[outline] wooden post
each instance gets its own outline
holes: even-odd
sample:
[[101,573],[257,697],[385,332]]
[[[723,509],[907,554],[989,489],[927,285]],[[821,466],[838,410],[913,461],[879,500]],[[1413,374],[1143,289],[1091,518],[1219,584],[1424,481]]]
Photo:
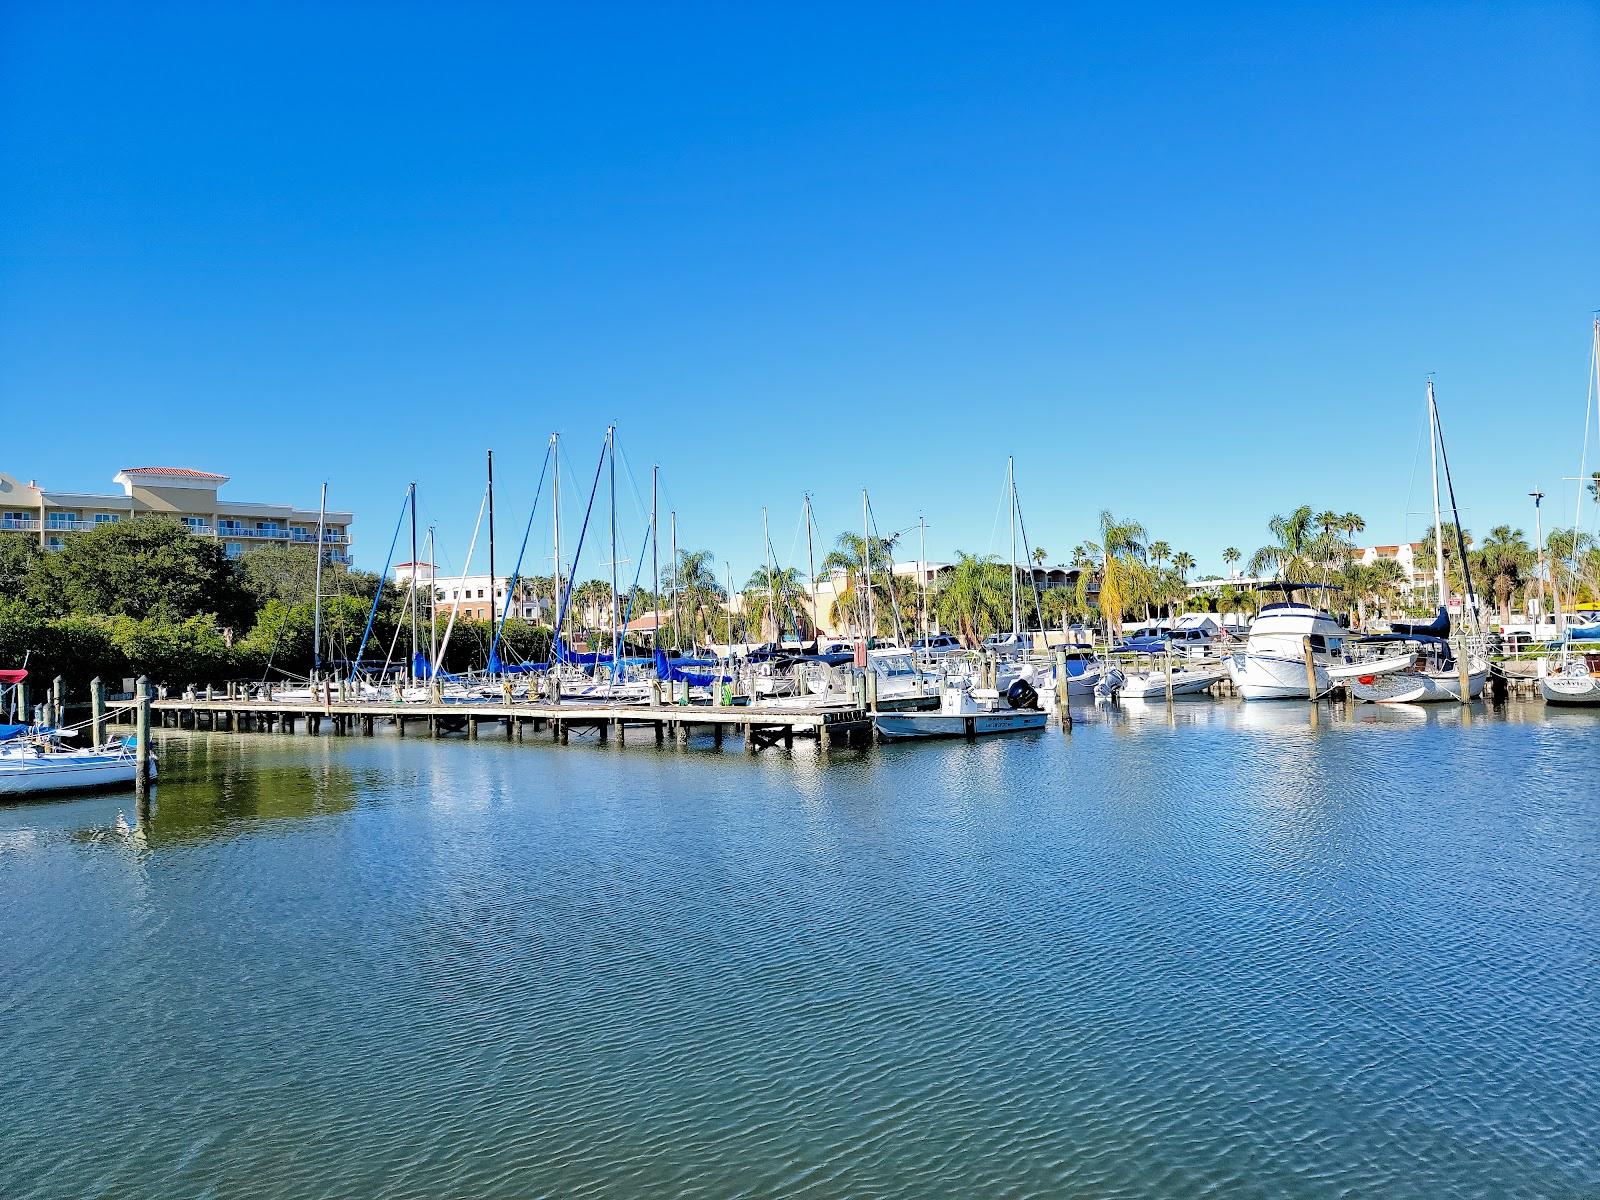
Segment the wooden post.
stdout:
[[105,690],[102,682],[97,676],[90,684],[91,702],[91,716],[93,745],[97,748],[105,743]]
[[66,712],[66,691],[64,678],[56,675],[52,684],[52,698],[54,710],[54,719],[53,724],[60,725],[67,723]]
[[878,678],[876,672],[871,668],[870,661],[865,673],[865,677],[867,700],[867,707],[871,712],[876,713],[878,709]]
[[15,685],[15,700],[17,711],[18,721],[25,725],[32,725],[32,715],[29,702],[29,690],[26,681],[21,681]]
[[1470,704],[1470,675],[1467,637],[1463,635],[1461,639],[1457,656],[1458,676],[1460,691],[1460,704]]
[[148,680],[141,675],[136,684],[135,699],[137,710],[136,723],[136,798],[141,805],[147,804],[150,784],[151,726],[151,698]]
[[1308,687],[1308,701],[1314,704],[1317,699],[1317,691],[1314,653],[1309,635],[1302,638],[1304,662]]
[[1173,702],[1172,658],[1170,646],[1165,656],[1165,697],[1166,701],[1169,705]]

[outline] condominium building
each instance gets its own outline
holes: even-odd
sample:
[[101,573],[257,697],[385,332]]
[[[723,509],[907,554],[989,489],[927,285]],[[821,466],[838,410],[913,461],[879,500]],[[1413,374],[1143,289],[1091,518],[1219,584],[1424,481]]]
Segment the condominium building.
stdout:
[[[68,534],[107,523],[152,516],[176,520],[195,535],[216,539],[229,557],[237,557],[256,546],[275,543],[314,544],[318,541],[318,510],[289,505],[234,501],[218,496],[228,476],[186,468],[149,466],[124,468],[112,480],[122,488],[121,494],[85,493],[51,490],[30,479],[26,484],[0,471],[0,529],[35,534],[44,549],[61,549]],[[352,513],[329,511],[325,514],[323,542],[328,559],[347,562]]]
[[[433,582],[436,608],[441,614],[458,609],[460,617],[479,620],[497,620],[504,609],[507,588],[512,585],[509,577],[497,576],[492,582],[487,574],[461,576],[446,574],[436,576],[433,563],[398,563],[393,570],[395,586],[408,590],[413,584],[424,591],[424,604],[428,585]],[[534,594],[529,582],[519,580],[515,588],[510,615],[531,621],[545,620],[545,602]]]

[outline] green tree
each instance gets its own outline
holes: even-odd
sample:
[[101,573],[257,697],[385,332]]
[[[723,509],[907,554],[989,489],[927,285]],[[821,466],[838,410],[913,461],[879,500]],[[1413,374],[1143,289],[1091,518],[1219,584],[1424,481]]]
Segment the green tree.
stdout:
[[1275,515],[1268,521],[1268,528],[1274,540],[1256,551],[1251,557],[1247,568],[1252,575],[1258,576],[1270,573],[1281,580],[1306,580],[1312,573],[1312,555],[1315,536],[1315,516],[1310,505],[1301,505],[1287,515]]
[[217,542],[190,534],[179,523],[163,518],[144,518],[108,523],[67,536],[63,549],[40,556],[30,576],[29,596],[46,611],[59,614],[122,615],[140,619],[163,613],[179,620],[203,614],[215,615],[222,627],[242,628],[250,623],[254,607]]
[[1119,636],[1124,616],[1136,604],[1148,601],[1151,591],[1149,574],[1142,562],[1143,544],[1147,536],[1144,526],[1135,520],[1117,518],[1107,509],[1099,514],[1100,543],[1085,543],[1086,553],[1100,558],[1097,573],[1083,572],[1078,578],[1078,601],[1081,607],[1088,608],[1089,588],[1096,578],[1099,584],[1098,599],[1101,613],[1110,630]]
[[1241,551],[1235,547],[1229,546],[1222,553],[1222,559],[1231,576],[1233,573],[1234,565],[1239,561],[1242,556]]
[[1522,530],[1502,524],[1494,527],[1474,556],[1479,586],[1487,587],[1499,611],[1501,624],[1509,623],[1512,602],[1531,574],[1535,558]]
[[1010,626],[1010,567],[1000,563],[992,556],[978,556],[959,550],[953,569],[943,575],[932,598],[933,608],[941,628],[956,631],[970,645],[983,637]]
[[35,538],[28,534],[16,532],[0,532],[0,599],[18,599],[26,594],[30,578],[42,553]]

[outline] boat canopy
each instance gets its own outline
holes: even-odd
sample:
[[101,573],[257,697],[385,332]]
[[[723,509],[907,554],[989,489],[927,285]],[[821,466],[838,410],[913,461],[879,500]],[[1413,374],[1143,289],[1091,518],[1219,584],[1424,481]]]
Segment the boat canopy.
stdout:
[[0,724],[0,743],[25,734],[30,726],[13,724]]
[[23,682],[29,676],[26,669],[15,669],[13,670],[0,670],[0,684],[13,685]]

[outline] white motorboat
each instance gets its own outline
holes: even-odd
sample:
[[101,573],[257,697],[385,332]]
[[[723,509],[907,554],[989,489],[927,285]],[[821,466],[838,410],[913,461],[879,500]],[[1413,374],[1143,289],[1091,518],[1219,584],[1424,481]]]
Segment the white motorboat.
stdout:
[[967,737],[1045,728],[1047,714],[1037,706],[1037,695],[1030,686],[1016,685],[1004,695],[992,689],[978,689],[963,685],[946,687],[941,696],[940,708],[936,711],[879,713],[874,719],[879,733],[887,739],[942,737]]
[[[137,762],[131,739],[109,743],[97,749],[59,750],[46,736],[15,737],[0,746],[0,796],[14,796],[131,786],[135,781]],[[156,772],[156,759],[152,754],[150,764],[152,780]]]
[[[1309,638],[1312,655],[1314,683],[1319,696],[1330,687],[1329,668],[1343,662],[1343,644],[1348,632],[1333,616],[1311,604],[1290,600],[1264,605],[1251,625],[1245,648],[1227,657],[1223,662],[1241,697],[1246,700],[1277,699],[1308,699],[1308,685],[1304,646]],[[1272,586],[1289,593],[1295,590],[1316,590],[1322,585],[1283,583]]]
[[1191,662],[1181,666],[1174,660],[1170,673],[1163,667],[1152,667],[1146,670],[1125,672],[1120,691],[1121,698],[1142,700],[1149,699],[1164,700],[1169,693],[1168,686],[1170,680],[1170,694],[1175,697],[1204,694],[1216,683],[1227,677],[1227,668],[1219,662]]
[[1575,648],[1568,644],[1559,655],[1539,660],[1539,681],[1541,693],[1547,703],[1561,705],[1600,705],[1600,645]]

